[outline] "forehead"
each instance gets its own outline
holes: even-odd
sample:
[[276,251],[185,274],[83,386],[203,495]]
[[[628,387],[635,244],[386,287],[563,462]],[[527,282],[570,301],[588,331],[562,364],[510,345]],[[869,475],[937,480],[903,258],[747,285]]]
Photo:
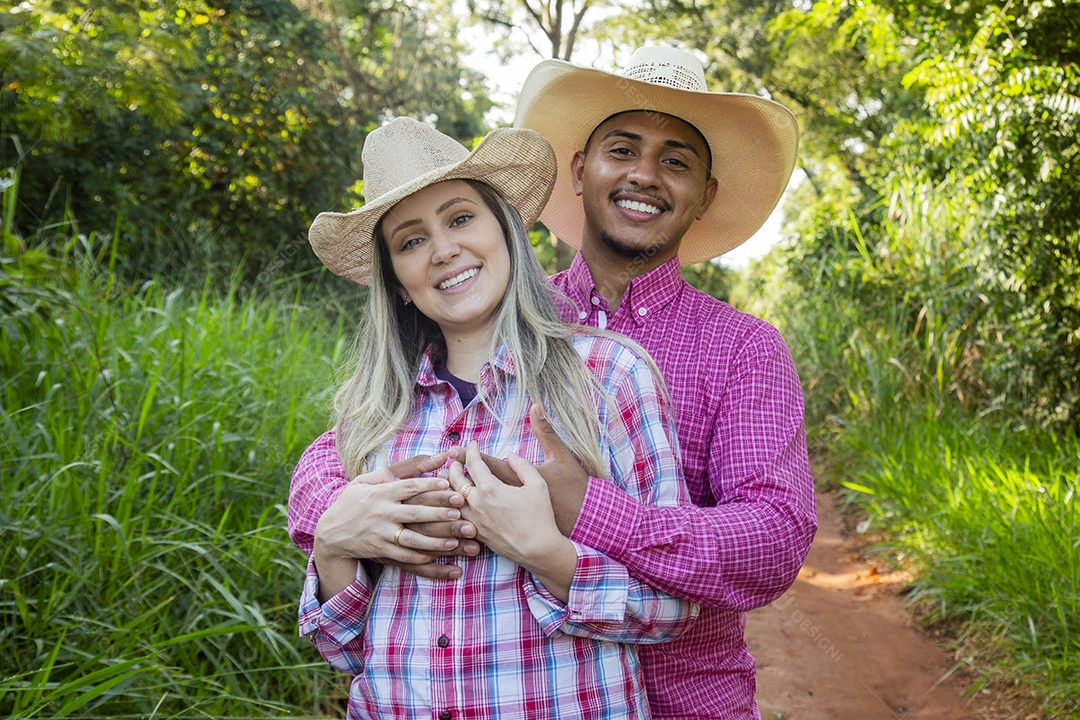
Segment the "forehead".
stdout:
[[613,115],[602,122],[593,130],[589,143],[599,141],[614,132],[625,132],[640,136],[644,142],[660,142],[673,141],[690,144],[698,150],[703,158],[710,150],[703,136],[694,126],[677,117],[662,113],[642,111],[631,111]]
[[400,201],[387,212],[383,219],[436,210],[443,202],[452,198],[463,198],[479,202],[481,198],[475,188],[464,180],[447,180],[430,185],[415,192]]

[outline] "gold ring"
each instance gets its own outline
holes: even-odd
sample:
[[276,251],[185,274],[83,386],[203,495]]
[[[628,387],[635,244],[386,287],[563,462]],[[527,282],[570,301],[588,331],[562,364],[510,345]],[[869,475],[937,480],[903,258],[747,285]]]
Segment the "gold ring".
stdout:
[[404,526],[400,526],[396,532],[393,538],[393,543],[400,546],[399,538],[403,530],[405,529]]
[[471,490],[476,486],[472,484],[467,484],[461,489],[460,493],[466,501]]

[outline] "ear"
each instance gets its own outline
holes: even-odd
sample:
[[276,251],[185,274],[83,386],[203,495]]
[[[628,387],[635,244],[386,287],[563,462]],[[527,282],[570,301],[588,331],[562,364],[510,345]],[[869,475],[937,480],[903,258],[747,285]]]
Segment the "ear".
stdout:
[[407,305],[412,301],[408,293],[403,288],[399,287],[394,290],[401,298],[404,304]]
[[714,178],[710,177],[707,181],[705,190],[696,215],[696,219],[700,220],[714,201],[718,190],[718,181]]
[[581,151],[577,151],[574,155],[571,161],[570,169],[571,180],[576,196],[582,196],[582,182],[585,160],[585,154]]

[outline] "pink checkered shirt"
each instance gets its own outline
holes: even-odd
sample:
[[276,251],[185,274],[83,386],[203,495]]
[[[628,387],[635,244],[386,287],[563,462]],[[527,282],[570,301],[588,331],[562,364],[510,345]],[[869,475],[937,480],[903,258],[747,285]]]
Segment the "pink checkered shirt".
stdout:
[[[300,608],[300,631],[311,638],[328,662],[355,675],[350,691],[349,718],[516,719],[612,720],[650,717],[635,644],[669,641],[687,630],[699,613],[699,607],[629,577],[625,567],[593,549],[575,543],[579,559],[566,604],[555,598],[524,569],[486,549],[475,558],[447,557],[437,561],[460,564],[464,575],[457,581],[429,581],[387,566],[375,584],[361,567],[354,583],[321,606],[317,601],[318,577],[310,563]],[[623,496],[647,504],[670,505],[690,503],[681,474],[670,408],[658,391],[648,366],[632,351],[610,339],[583,333],[573,341],[612,402],[597,401],[602,456],[607,458],[610,482]],[[504,456],[510,451],[539,464],[543,454],[529,427],[528,402],[515,404],[523,389],[515,381],[514,359],[502,348],[481,370],[479,384],[490,396],[491,410],[476,400],[464,408],[452,386],[436,377],[430,352],[423,357],[417,377],[417,404],[400,432],[386,444],[375,468],[421,454],[430,454],[475,440],[484,452]],[[294,473],[289,506],[289,532],[295,543],[309,553],[316,522],[347,481],[330,431],[308,448]],[[503,392],[494,395],[497,377]]]
[[803,423],[804,406],[800,383],[788,349],[774,327],[696,290],[681,278],[677,257],[631,281],[617,310],[611,314],[580,252],[569,269],[551,279],[579,308],[575,321],[625,334],[646,348],[659,365],[672,395],[685,476],[695,506],[661,508],[647,506],[607,482],[592,480],[572,538],[626,565],[630,574],[658,588],[702,604],[702,614],[691,630],[673,642],[640,649],[650,703],[655,718],[745,720],[757,717],[754,662],[744,641],[745,611],[771,603],[794,581],[816,531],[816,512]]

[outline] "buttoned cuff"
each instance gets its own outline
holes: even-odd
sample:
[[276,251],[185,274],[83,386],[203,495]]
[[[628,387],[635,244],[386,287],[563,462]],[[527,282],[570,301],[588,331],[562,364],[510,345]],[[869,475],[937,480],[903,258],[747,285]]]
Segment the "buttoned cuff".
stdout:
[[624,621],[628,602],[629,588],[629,576],[625,567],[596,550],[574,542],[578,560],[570,588],[568,602],[564,603],[549,592],[540,581],[530,574],[524,589],[530,609],[546,636],[551,636],[566,623],[580,624]]
[[366,624],[366,617],[372,594],[366,571],[359,562],[356,580],[342,591],[322,604],[318,602],[319,579],[312,556],[310,558],[299,610],[299,635],[309,637],[317,643],[328,641],[339,646],[344,646],[363,633]]

